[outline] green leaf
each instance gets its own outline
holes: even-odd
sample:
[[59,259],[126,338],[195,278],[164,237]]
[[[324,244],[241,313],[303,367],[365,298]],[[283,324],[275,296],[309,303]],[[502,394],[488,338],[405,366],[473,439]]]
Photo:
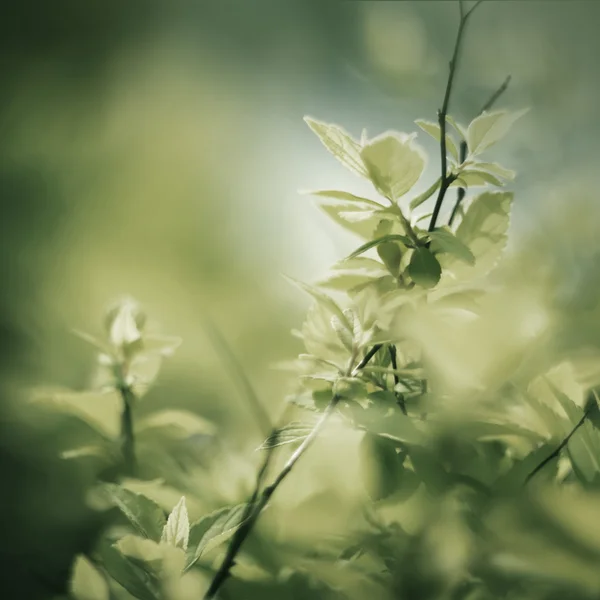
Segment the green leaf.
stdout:
[[381,211],[374,211],[369,205],[361,205],[357,203],[345,203],[327,204],[323,203],[318,206],[330,219],[348,231],[362,238],[370,239],[381,218]]
[[145,322],[145,316],[141,309],[139,303],[132,299],[126,298],[120,302],[108,312],[106,320],[106,326],[111,344],[116,348],[128,353],[133,349],[138,347],[142,339],[142,329]]
[[120,553],[137,564],[146,565],[150,569],[155,570],[162,560],[163,555],[160,547],[158,543],[150,539],[146,539],[135,535],[128,534],[119,539],[114,545]]
[[328,124],[305,116],[305,121],[311,129],[319,138],[322,143],[342,164],[355,173],[368,179],[369,176],[361,157],[361,145],[356,141],[345,131],[338,125]]
[[456,236],[448,228],[439,228],[429,233],[429,236],[432,243],[431,247],[434,252],[442,252],[454,255],[459,259],[469,264],[475,264],[475,258],[469,248]]
[[[439,143],[441,139],[441,129],[439,124],[424,120],[417,120],[415,122],[421,129],[432,137]],[[446,147],[456,161],[459,162],[459,151],[454,141],[450,135],[446,133]]]
[[374,502],[388,497],[401,487],[403,481],[404,469],[403,464],[404,456],[397,451],[398,443],[391,439],[367,432],[363,437],[360,446],[361,469],[362,477],[367,493]]
[[329,312],[339,318],[341,322],[345,324],[351,329],[351,325],[347,320],[342,310],[333,299],[319,290],[309,285],[296,280],[288,276],[284,276],[288,281],[300,289],[314,298],[318,305],[324,308]]
[[328,289],[344,291],[349,291],[357,286],[370,283],[387,274],[382,265],[378,263],[380,269],[375,273],[369,269],[349,269],[344,271],[340,270],[335,271],[322,280],[319,281],[314,285]]
[[449,115],[446,115],[446,120],[455,130],[459,135],[462,141],[467,139],[467,131],[463,126],[456,122],[454,118]]
[[459,172],[458,176],[450,186],[457,187],[466,187],[464,188],[483,186],[491,184],[501,188],[505,183],[494,175],[485,171],[472,168],[470,168]]
[[394,277],[398,277],[400,264],[402,257],[402,250],[398,243],[394,242],[385,242],[377,245],[377,253],[382,260],[389,271]]
[[486,171],[500,178],[505,179],[510,181],[514,180],[516,175],[515,171],[508,169],[503,167],[497,163],[481,162],[477,161],[474,166],[478,169]]
[[349,255],[348,260],[356,257],[370,249],[377,246],[382,243],[399,241],[408,246],[412,245],[411,240],[407,236],[399,234],[389,234],[366,243],[361,246],[356,250]]
[[185,570],[189,570],[202,556],[226,541],[231,537],[240,526],[247,508],[247,504],[242,504],[231,507],[225,507],[203,517],[191,526],[190,530],[188,560]]
[[164,440],[170,440],[174,441],[187,439],[192,436],[201,435],[213,436],[216,432],[215,425],[196,414],[188,411],[175,409],[168,409],[156,412],[139,420],[135,426],[136,436],[139,440],[156,441],[157,439]]
[[77,600],[109,600],[110,596],[108,585],[105,579],[85,556],[79,554],[74,561],[70,583],[70,594]]
[[425,288],[432,288],[438,283],[441,276],[441,266],[437,259],[427,248],[419,247],[413,252],[408,269],[408,273],[415,283]]
[[512,113],[505,111],[484,112],[472,121],[467,130],[467,140],[469,152],[471,156],[479,154],[494,144],[501,139],[507,134],[514,122],[526,113],[528,109]]
[[105,342],[81,330],[73,329],[72,333],[81,339],[85,341],[103,353],[109,356],[112,355],[112,348]]
[[[490,271],[496,264],[506,245],[513,195],[509,192],[483,192],[473,200],[456,231],[456,238],[469,247],[476,260],[475,266],[469,269],[468,274],[472,277],[482,275]],[[451,269],[459,277],[461,272],[453,263]],[[446,261],[444,266],[451,266]]]
[[187,550],[189,538],[189,518],[184,495],[173,509],[168,518],[161,537],[161,543],[164,543]]
[[136,493],[116,484],[107,483],[102,486],[112,503],[117,506],[137,531],[142,535],[152,540],[157,541],[161,539],[162,533],[166,522],[164,513],[161,507],[149,498],[139,493]]
[[339,319],[335,314],[331,318],[331,324],[339,339],[347,350],[350,352],[352,352],[354,348],[353,332],[343,323]]
[[411,210],[413,210],[428,200],[439,187],[440,186],[441,178],[438,178],[430,187],[421,194],[412,200],[409,205]]
[[310,434],[313,428],[311,424],[294,421],[280,428],[269,436],[258,449],[268,449],[284,445],[300,443]]
[[385,133],[370,141],[362,148],[361,155],[371,180],[378,191],[387,198],[394,202],[409,191],[413,187],[420,177],[425,165],[424,153],[413,142],[415,134],[411,135],[391,133]]
[[332,190],[320,190],[316,191],[309,191],[304,193],[313,196],[329,198],[341,201],[355,203],[359,205],[366,205],[378,210],[384,208],[380,203],[366,198],[357,196],[348,192]]
[[134,597],[140,600],[157,600],[159,597],[159,590],[156,580],[140,567],[136,565],[120,552],[110,541],[107,540],[101,543],[100,550],[100,557],[103,565],[108,574],[120,585]]
[[75,417],[93,429],[105,440],[112,441],[120,434],[120,426],[122,407],[122,401],[118,392],[112,390],[104,392],[62,392],[39,390],[34,393],[31,399],[33,403],[46,407],[66,415]]
[[171,356],[181,344],[182,340],[180,337],[149,334],[145,334],[142,339],[142,348],[141,352],[144,354],[156,354],[162,356]]

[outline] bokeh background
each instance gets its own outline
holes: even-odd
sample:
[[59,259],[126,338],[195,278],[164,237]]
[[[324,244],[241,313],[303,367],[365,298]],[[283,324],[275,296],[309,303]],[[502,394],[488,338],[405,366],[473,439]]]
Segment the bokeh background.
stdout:
[[[183,337],[183,343],[141,406],[142,413],[166,406],[193,410],[215,423],[231,462],[213,468],[217,487],[233,497],[253,477],[254,457],[242,460],[261,438],[224,362],[204,330],[204,319],[209,316],[228,341],[272,416],[278,415],[290,381],[269,365],[293,357],[301,347],[288,332],[299,325],[308,302],[280,274],[308,281],[316,280],[356,242],[351,235],[337,229],[298,190],[332,188],[363,192],[360,184],[327,154],[302,120],[304,114],[340,124],[356,136],[366,127],[371,136],[388,129],[413,132],[416,117],[434,120],[443,92],[459,12],[455,2],[191,1],[61,1],[23,2],[2,9],[0,44],[2,90],[0,108],[1,273],[0,306],[2,391],[0,447],[1,512],[5,541],[0,544],[5,586],[31,561],[50,564],[48,572],[84,538],[90,523],[81,498],[86,478],[72,466],[54,458],[61,439],[53,425],[28,423],[20,410],[25,388],[46,385],[85,390],[93,373],[94,351],[70,332],[74,328],[100,333],[105,306],[125,293],[138,298],[163,332]],[[466,124],[510,73],[513,80],[497,106],[532,109],[494,153],[499,162],[518,171],[510,241],[515,253],[531,242],[540,256],[559,265],[567,286],[586,286],[595,263],[583,265],[575,239],[578,229],[597,220],[597,168],[600,145],[600,39],[597,34],[600,4],[583,1],[488,1],[480,7],[469,25],[450,112]],[[353,486],[355,441],[352,436],[316,451],[304,466],[307,490],[301,499],[282,489],[282,502],[307,500],[323,491],[323,480],[338,490]],[[556,242],[555,232],[569,206],[576,206],[569,235]],[[438,172],[435,143],[419,137],[432,156],[426,175]]]

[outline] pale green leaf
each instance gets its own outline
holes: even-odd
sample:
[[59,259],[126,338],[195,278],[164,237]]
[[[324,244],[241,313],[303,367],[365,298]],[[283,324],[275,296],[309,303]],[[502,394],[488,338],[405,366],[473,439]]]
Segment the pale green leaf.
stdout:
[[284,445],[301,443],[311,432],[314,426],[309,423],[305,423],[294,421],[280,428],[269,436],[261,445],[258,449],[268,449]]
[[86,557],[82,555],[78,555],[75,560],[72,570],[70,585],[70,592],[74,599],[79,600],[109,600],[110,597],[108,585],[105,579]]
[[352,253],[349,255],[348,259],[352,259],[367,251],[372,248],[376,247],[380,244],[388,242],[401,242],[407,246],[412,245],[411,241],[407,236],[399,234],[389,234],[373,240],[364,244]]
[[380,266],[380,270],[376,273],[369,269],[349,269],[344,271],[340,270],[336,270],[323,279],[316,283],[317,286],[332,290],[345,291],[351,290],[357,286],[372,282],[386,274],[386,271]]
[[360,205],[367,205],[373,208],[378,209],[384,208],[381,204],[373,200],[358,196],[348,192],[333,190],[318,190],[316,191],[309,191],[304,193],[313,196],[331,198],[339,201],[356,203]]
[[189,538],[189,518],[184,496],[183,495],[170,514],[164,527],[161,537],[161,543],[164,543],[187,550]]
[[229,539],[240,526],[247,509],[247,504],[241,504],[231,507],[225,507],[203,517],[198,521],[191,525],[189,542],[188,561],[186,566],[186,570],[192,567],[201,557]]
[[422,204],[429,199],[440,186],[441,179],[439,177],[430,187],[421,194],[412,200],[409,205],[411,210],[413,210]]
[[475,258],[469,248],[455,235],[447,228],[438,228],[428,234],[432,243],[430,248],[435,252],[442,252],[454,255],[459,259],[469,264],[475,264]]
[[415,283],[425,288],[433,288],[438,282],[441,275],[441,267],[437,259],[427,248],[420,247],[415,249],[411,257],[410,263],[408,267],[408,273]]
[[[473,200],[456,231],[456,238],[470,249],[477,263],[467,271],[462,272],[472,277],[482,275],[490,271],[496,264],[506,245],[513,195],[509,192],[490,192],[483,192]],[[461,271],[457,265],[452,263],[451,269],[456,275],[460,275]],[[445,265],[451,266],[446,261]]]
[[145,319],[139,320],[142,314],[140,306],[135,300],[127,298],[116,305],[108,314],[106,321],[109,338],[114,347],[123,349],[140,341],[142,336],[141,325]]
[[346,323],[350,328],[350,326],[342,310],[334,300],[329,296],[309,285],[287,276],[284,276],[288,281],[306,293],[313,297],[316,302],[332,314],[338,316],[342,323]]
[[352,331],[348,327],[348,326],[342,323],[336,315],[332,315],[331,320],[331,325],[340,340],[346,349],[350,352],[352,352],[354,347],[354,343]]
[[[418,120],[414,122],[425,132],[432,137],[439,143],[441,139],[441,129],[438,123],[436,123],[424,120]],[[452,137],[446,132],[446,147],[450,153],[457,162],[459,161],[459,151]]]
[[473,165],[478,169],[488,172],[502,179],[510,181],[514,180],[516,175],[515,171],[508,169],[503,167],[497,163],[483,162],[478,161]]
[[70,392],[46,390],[35,390],[31,398],[32,402],[66,415],[75,417],[82,421],[95,430],[100,436],[108,441],[114,440],[120,433],[120,426],[122,407],[122,400],[118,392],[114,390],[103,392]]
[[156,600],[159,596],[160,591],[156,580],[147,572],[135,564],[120,552],[113,544],[106,540],[101,543],[100,550],[100,555],[103,566],[109,575],[135,598],[142,600]]
[[385,133],[369,141],[361,150],[361,156],[367,169],[370,178],[377,190],[384,196],[394,202],[409,191],[416,183],[420,177],[425,166],[424,152],[414,143],[414,135],[391,133]]
[[142,339],[142,352],[145,354],[157,354],[161,356],[171,356],[182,343],[182,339],[178,337],[157,335],[151,334],[145,334]]
[[215,425],[196,414],[188,411],[176,409],[167,409],[153,413],[146,417],[144,417],[137,422],[135,427],[136,435],[140,440],[154,440],[158,439],[183,440],[196,435],[204,435],[211,436],[216,433],[216,429]]
[[473,168],[469,168],[460,172],[455,180],[451,184],[452,187],[462,187],[466,188],[475,187],[481,187],[489,184],[499,187],[504,186],[504,182],[493,174],[486,171]]
[[164,513],[161,507],[155,502],[142,494],[134,492],[116,484],[106,483],[103,486],[108,498],[125,516],[137,531],[137,532],[151,540],[160,541],[162,534],[166,521]]
[[305,116],[305,121],[311,129],[319,138],[322,143],[342,164],[355,173],[368,179],[369,175],[362,160],[360,152],[361,148],[360,144],[356,141],[345,131],[337,125],[328,124]]
[[478,155],[501,139],[507,134],[514,122],[526,113],[528,109],[512,113],[507,111],[484,112],[472,121],[468,128],[467,135],[467,140],[469,152],[471,156]]
[[147,564],[149,568],[156,569],[162,560],[163,554],[158,543],[150,539],[146,539],[135,535],[128,534],[119,539],[114,545],[125,557],[138,563],[143,563]]
[[365,205],[360,205],[357,203],[341,203],[331,204],[321,203],[317,206],[331,219],[339,225],[354,234],[362,238],[367,239],[371,238],[375,229],[382,218],[381,213],[377,211],[373,211],[371,206]]
[[467,140],[467,131],[465,127],[456,122],[454,118],[449,115],[446,115],[446,120],[455,130],[459,135],[462,140]]

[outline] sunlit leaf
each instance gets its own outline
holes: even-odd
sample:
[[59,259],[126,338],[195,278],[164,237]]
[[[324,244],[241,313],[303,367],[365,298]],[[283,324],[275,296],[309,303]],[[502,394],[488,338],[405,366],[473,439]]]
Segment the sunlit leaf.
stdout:
[[242,524],[242,520],[247,508],[247,504],[241,504],[236,506],[223,508],[205,516],[195,523],[192,524],[190,528],[188,559],[186,570],[195,564],[201,557],[229,539]]
[[342,164],[355,173],[368,179],[369,176],[361,157],[361,145],[356,141],[345,131],[338,125],[328,124],[305,116],[305,121],[311,129],[319,138],[323,144]]
[[390,133],[385,133],[367,142],[361,152],[361,156],[367,169],[370,179],[381,194],[394,202],[406,193],[413,187],[420,177],[425,165],[424,153],[414,142],[414,135]]
[[164,543],[187,550],[189,538],[189,518],[184,495],[180,500],[169,515],[161,536],[161,543]]
[[313,426],[312,424],[295,421],[277,430],[266,439],[258,449],[267,449],[284,445],[300,443],[311,433]]
[[285,275],[286,279],[297,287],[311,296],[317,303],[328,311],[333,315],[335,315],[339,318],[341,322],[347,324],[350,328],[350,326],[342,310],[332,298],[321,291],[309,285],[296,280]]
[[333,190],[319,190],[315,191],[309,191],[304,193],[313,196],[329,198],[345,202],[351,202],[356,203],[361,206],[367,205],[377,210],[384,208],[381,204],[373,200],[358,196],[348,192]]
[[358,203],[337,203],[333,204],[321,203],[318,207],[336,223],[352,233],[362,238],[370,239],[382,216],[380,212],[374,211],[372,207],[368,205],[362,205]]
[[409,205],[411,210],[413,210],[428,200],[435,192],[439,188],[441,180],[439,177],[429,188],[412,200]]
[[74,599],[79,600],[109,600],[110,597],[108,585],[105,579],[86,557],[82,555],[78,555],[75,560],[72,570],[70,585],[70,592]]
[[507,134],[514,122],[526,113],[528,109],[512,113],[505,111],[484,112],[470,123],[467,133],[467,142],[470,155],[475,155],[479,154],[501,139]]
[[[475,198],[467,210],[464,217],[456,231],[456,238],[469,248],[475,257],[476,265],[460,271],[453,262],[451,268],[457,275],[463,273],[472,277],[489,272],[497,263],[506,245],[513,194],[508,192],[484,192]],[[450,264],[445,262],[445,266]]]
[[459,259],[469,264],[475,264],[475,258],[469,248],[455,235],[448,228],[438,228],[428,234],[432,243],[430,248],[435,252],[443,252],[451,254],[455,256]]
[[[421,129],[432,137],[439,143],[441,139],[441,130],[439,125],[440,124],[424,120],[416,120],[415,122]],[[454,141],[450,135],[446,132],[446,146],[449,152],[458,163],[459,160],[459,151]]]
[[152,500],[142,494],[134,492],[116,484],[107,483],[103,485],[103,489],[112,503],[121,510],[121,511],[137,531],[137,532],[151,540],[160,541],[166,521],[164,513],[161,507]]

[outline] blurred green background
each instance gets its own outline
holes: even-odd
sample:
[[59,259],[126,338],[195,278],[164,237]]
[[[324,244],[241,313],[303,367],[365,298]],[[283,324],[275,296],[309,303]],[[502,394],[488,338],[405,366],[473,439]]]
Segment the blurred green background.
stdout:
[[[85,390],[93,373],[94,351],[71,333],[72,327],[98,333],[106,305],[126,293],[138,298],[163,332],[183,337],[183,343],[139,409],[145,413],[165,406],[191,409],[218,424],[221,445],[236,458],[259,443],[260,433],[202,325],[208,315],[225,335],[272,415],[276,416],[291,382],[269,365],[293,357],[301,348],[288,332],[300,323],[307,303],[280,275],[315,281],[355,243],[350,235],[336,229],[298,190],[327,187],[362,192],[361,185],[328,155],[302,121],[304,114],[340,124],[357,136],[365,126],[371,136],[388,129],[413,132],[416,117],[434,120],[443,92],[459,12],[455,2],[191,1],[60,1],[24,2],[1,9],[0,186],[3,208],[0,230],[2,285],[0,296],[3,389],[1,433],[2,526],[7,540],[0,547],[4,588],[28,578],[27,563],[46,564],[49,579],[62,570],[72,548],[84,546],[90,522],[82,501],[85,476],[54,457],[62,442],[51,423],[29,424],[20,411],[24,387],[48,385]],[[489,1],[485,2],[470,23],[450,111],[463,124],[470,120],[509,73],[513,81],[497,106],[533,108],[496,152],[497,161],[518,171],[511,235],[515,249],[534,238],[537,250],[559,265],[569,284],[585,285],[587,275],[580,275],[581,251],[569,237],[558,247],[540,232],[539,223],[554,227],[553,213],[578,201],[572,232],[597,218],[596,183],[600,144],[598,3],[582,1]],[[329,485],[353,487],[355,469],[348,457],[356,445],[350,435],[305,464],[312,483],[305,495]],[[251,457],[223,464],[215,479],[224,496],[239,494],[236,479],[251,481],[255,460]],[[435,144],[421,140],[432,155],[427,174],[438,172]]]

